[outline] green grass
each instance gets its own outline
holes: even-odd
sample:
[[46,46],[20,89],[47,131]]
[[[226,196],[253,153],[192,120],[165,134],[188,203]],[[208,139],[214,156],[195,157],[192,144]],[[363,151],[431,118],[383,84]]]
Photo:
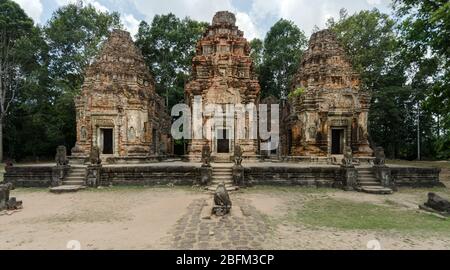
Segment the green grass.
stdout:
[[386,161],[388,164],[399,165],[415,166],[420,167],[431,167],[445,169],[450,169],[450,161],[416,161],[396,160],[388,160]]
[[336,189],[328,188],[305,187],[299,186],[265,186],[263,185],[259,186],[259,185],[254,187],[241,189],[239,193],[264,193],[277,194],[277,195],[297,193],[304,194],[324,193],[336,191]]
[[289,216],[290,221],[297,223],[301,223],[312,226],[329,227],[347,230],[375,230],[398,231],[423,232],[437,232],[450,234],[450,220],[442,220],[434,216],[410,210],[400,210],[393,204],[390,206],[383,206],[366,203],[358,203],[346,200],[338,200],[329,198],[309,201],[300,209],[291,212]]

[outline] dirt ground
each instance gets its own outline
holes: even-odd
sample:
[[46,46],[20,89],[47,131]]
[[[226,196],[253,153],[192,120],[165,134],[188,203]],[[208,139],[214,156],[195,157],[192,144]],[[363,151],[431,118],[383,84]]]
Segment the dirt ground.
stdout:
[[[214,241],[218,249],[246,249],[297,249],[304,250],[331,249],[335,250],[348,249],[450,249],[450,231],[449,220],[445,221],[433,216],[418,212],[417,205],[426,199],[427,190],[401,190],[393,195],[383,196],[333,190],[260,187],[232,193],[233,211],[230,219],[204,219],[200,216],[209,211],[207,206],[212,197],[202,191],[186,188],[119,188],[81,191],[77,193],[54,195],[43,189],[17,189],[11,194],[24,202],[24,209],[14,213],[0,212],[0,249],[55,249],[60,250],[77,248],[106,250],[111,249],[196,249],[211,248],[207,241]],[[292,218],[292,214],[315,200],[332,200],[358,204],[362,203],[404,211],[411,215],[425,215],[429,219],[426,224],[438,224],[438,230],[423,228],[423,230],[345,229],[325,222],[323,226],[314,226],[306,222]],[[450,197],[448,190],[439,189],[440,194]],[[227,242],[221,243],[227,237]]]

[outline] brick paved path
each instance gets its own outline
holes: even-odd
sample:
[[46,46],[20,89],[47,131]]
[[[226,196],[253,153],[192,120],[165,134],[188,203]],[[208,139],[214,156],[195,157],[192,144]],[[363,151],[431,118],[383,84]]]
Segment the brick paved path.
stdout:
[[242,250],[257,249],[262,249],[264,243],[268,236],[269,228],[264,219],[253,206],[249,205],[247,201],[243,199],[232,199],[233,205],[231,214],[224,217],[220,217],[210,216],[211,206],[206,199],[199,199],[194,201],[189,205],[187,213],[177,222],[171,234],[172,248],[186,250],[207,249],[213,250],[222,249]]

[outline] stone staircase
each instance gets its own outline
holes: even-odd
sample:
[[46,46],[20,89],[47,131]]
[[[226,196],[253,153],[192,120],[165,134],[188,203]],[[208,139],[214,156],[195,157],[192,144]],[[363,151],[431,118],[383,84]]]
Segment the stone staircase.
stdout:
[[213,170],[212,181],[211,185],[207,187],[207,190],[212,192],[216,191],[217,188],[219,184],[224,183],[227,190],[228,191],[235,191],[239,189],[238,187],[234,186],[233,182],[232,169],[232,164],[212,164]]
[[358,191],[372,194],[379,194],[384,195],[393,193],[393,190],[389,188],[383,187],[380,181],[377,180],[375,176],[371,167],[359,167],[361,168],[357,168],[358,174],[358,185],[357,189]]
[[64,179],[62,185],[65,186],[85,186],[86,168],[84,167],[72,166],[66,177]]
[[63,181],[61,186],[50,188],[50,192],[58,194],[63,193],[70,193],[85,189],[86,188],[85,184],[86,168],[81,166],[72,166]]

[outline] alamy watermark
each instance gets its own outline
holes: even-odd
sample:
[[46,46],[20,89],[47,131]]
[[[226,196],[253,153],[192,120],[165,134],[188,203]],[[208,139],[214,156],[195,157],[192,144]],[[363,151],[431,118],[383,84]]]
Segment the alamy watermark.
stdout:
[[254,103],[242,104],[207,104],[203,107],[202,96],[195,96],[191,106],[184,104],[178,104],[173,107],[170,116],[179,118],[173,124],[171,130],[171,134],[174,139],[203,140],[225,139],[234,140],[261,140],[260,149],[266,151],[277,150],[280,141],[279,122],[280,118],[279,105],[275,104],[270,105],[270,119],[268,104],[261,104],[257,107]]

